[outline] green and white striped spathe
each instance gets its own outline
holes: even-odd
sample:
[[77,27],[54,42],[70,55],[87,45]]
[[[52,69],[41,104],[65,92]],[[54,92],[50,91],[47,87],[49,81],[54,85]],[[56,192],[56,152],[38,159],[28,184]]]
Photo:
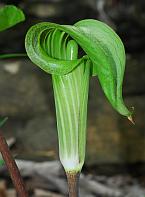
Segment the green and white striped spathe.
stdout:
[[[61,162],[64,167],[66,171],[76,171],[74,172],[80,171],[84,163],[85,155],[86,133],[87,108],[89,79],[90,75],[90,65],[89,60],[84,60],[70,73],[61,76],[59,75],[52,75],[54,94],[56,110],[57,122],[58,135],[59,143],[59,154]],[[74,60],[78,58],[78,47],[77,43],[73,40],[69,40],[66,45],[67,45],[65,53],[61,55],[62,59],[70,60]]]
[[59,151],[60,159],[66,171],[80,171],[84,163],[85,155],[86,133],[87,108],[88,95],[89,75],[90,75],[89,71],[90,69],[88,64],[87,66],[87,61],[84,61],[82,64],[69,74],[62,76],[52,76],[53,80],[54,94],[56,107],[57,123],[58,132],[59,146]]

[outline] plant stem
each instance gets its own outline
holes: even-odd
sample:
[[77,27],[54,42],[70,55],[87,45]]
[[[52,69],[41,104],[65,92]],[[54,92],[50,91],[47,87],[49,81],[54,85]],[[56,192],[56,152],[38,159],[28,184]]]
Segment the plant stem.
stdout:
[[80,173],[70,172],[68,172],[66,173],[67,177],[68,185],[69,193],[69,197],[79,197],[79,179]]
[[27,57],[27,54],[25,53],[15,53],[13,54],[2,54],[0,55],[0,59],[14,58],[19,57]]
[[2,134],[1,129],[0,132],[0,151],[5,162],[10,174],[12,180],[14,185],[17,192],[20,197],[28,197],[28,194],[27,194],[23,180],[21,176],[18,168],[15,161],[12,156],[6,141]]

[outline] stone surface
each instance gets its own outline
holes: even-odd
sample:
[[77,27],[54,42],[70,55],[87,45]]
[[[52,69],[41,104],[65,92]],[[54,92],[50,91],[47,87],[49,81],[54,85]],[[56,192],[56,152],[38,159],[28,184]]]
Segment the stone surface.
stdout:
[[145,77],[144,60],[144,54],[137,55],[137,54],[135,55],[127,55],[126,68],[124,79],[123,89],[124,95],[128,95],[133,96],[145,94]]
[[108,163],[113,162],[120,162],[121,160],[120,155],[121,157],[120,140],[120,131],[118,127],[118,120],[117,120],[119,116],[112,108],[110,104],[105,97],[101,89],[98,85],[98,81],[94,79],[92,79],[91,83],[91,87],[89,99],[89,103],[88,122],[88,134],[87,147],[86,164],[89,165],[94,165],[97,163],[106,163],[106,160]]
[[56,157],[57,153],[57,146],[58,148],[57,137],[56,122],[49,114],[39,117],[37,117],[29,121],[28,122],[26,126],[17,133],[17,140],[19,144],[23,150],[25,155],[27,154],[29,156],[34,158],[41,157]]
[[[127,97],[125,100],[128,107],[134,106],[135,110],[134,114],[135,118],[135,126],[133,125],[125,118],[116,113],[110,106],[95,83],[93,82],[91,86],[92,87],[90,97],[88,125],[88,135],[87,150],[86,165],[92,165],[104,163],[116,163],[121,164],[145,161],[145,155],[144,151],[145,147],[145,127],[144,123],[145,115],[145,95],[141,96]],[[96,88],[99,90],[96,94],[95,91]]]
[[43,113],[47,111],[49,111],[48,103],[46,99],[44,90],[41,86],[40,80],[43,75],[43,73],[40,74],[42,75],[38,75],[36,71],[37,69],[29,62],[31,61],[17,61],[13,60],[13,61],[9,60],[11,61],[6,61],[0,62],[0,93],[1,91],[0,100],[0,113],[2,116],[6,116],[18,118],[22,117],[26,119],[27,119],[37,114]]
[[144,125],[145,117],[145,104],[144,106],[145,101],[145,97],[144,95],[142,96],[138,96],[132,97],[134,98],[129,97],[126,99],[126,103],[128,103],[128,106],[134,106],[135,110],[134,111],[134,115],[135,125],[129,125],[127,121],[123,121],[121,118],[119,121],[119,127],[121,131],[120,142],[121,142],[120,147],[122,148],[123,152],[123,160],[127,162],[132,162],[132,163],[145,161],[145,150],[144,152],[145,146],[145,123]]

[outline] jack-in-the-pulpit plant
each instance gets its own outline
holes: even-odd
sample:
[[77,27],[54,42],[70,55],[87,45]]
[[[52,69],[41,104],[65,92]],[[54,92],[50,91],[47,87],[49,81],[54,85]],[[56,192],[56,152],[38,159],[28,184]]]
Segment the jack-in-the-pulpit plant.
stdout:
[[[87,110],[89,83],[89,79],[92,75],[98,77],[102,88],[107,98],[113,107],[115,109],[121,114],[131,119],[131,113],[124,104],[122,97],[122,87],[125,64],[125,50],[122,42],[116,33],[107,25],[99,21],[90,19],[86,19],[78,22],[72,26],[70,25],[61,25],[53,23],[45,22],[34,25],[29,30],[26,36],[25,44],[27,53],[30,59],[38,66],[46,72],[52,75],[57,121],[59,145],[59,153],[61,162],[68,176],[68,182],[71,178],[72,180],[71,184],[75,184],[74,176],[75,175],[80,172],[84,163],[85,155],[86,133]],[[70,196],[76,196],[75,191],[70,187]],[[81,56],[83,50],[84,55]]]

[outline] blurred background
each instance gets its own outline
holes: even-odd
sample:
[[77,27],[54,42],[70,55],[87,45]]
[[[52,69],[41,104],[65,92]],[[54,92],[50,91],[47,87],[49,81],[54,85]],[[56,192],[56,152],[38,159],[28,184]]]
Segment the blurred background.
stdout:
[[[6,1],[0,0],[0,6],[7,4],[13,4],[21,7],[26,15],[26,21],[4,32],[0,32],[0,54],[9,53],[18,53],[25,52],[24,44],[25,34],[30,26],[42,21],[48,21],[63,24],[73,24],[81,19],[92,18],[100,20],[111,26],[119,35],[123,41],[126,49],[126,68],[123,89],[123,93],[127,107],[135,107],[134,114],[135,125],[133,125],[125,118],[116,113],[109,104],[104,95],[96,78],[92,78],[90,82],[90,87],[88,113],[87,147],[86,160],[83,170],[84,176],[88,182],[83,184],[89,184],[91,180],[96,184],[97,191],[91,187],[87,191],[83,191],[83,186],[81,192],[88,197],[102,196],[145,197],[145,95],[145,38],[144,34],[145,26],[145,0],[72,0],[10,0]],[[13,155],[20,160],[31,161],[38,164],[41,162],[47,161],[51,166],[52,171],[56,172],[58,156],[57,134],[55,112],[51,77],[36,67],[26,58],[16,58],[18,59],[0,60],[0,115],[9,117],[8,121],[2,129],[4,135],[10,144]],[[66,196],[66,192],[59,185],[58,181],[55,186],[56,180],[63,181],[64,176],[62,172],[54,175],[57,177],[53,182],[53,187],[47,191],[45,180],[38,184],[43,176],[29,175],[24,175],[33,194],[35,189],[45,189],[35,196]],[[0,180],[5,181],[9,185],[8,176],[4,167],[1,167],[0,174]],[[99,190],[97,186],[104,188]]]

